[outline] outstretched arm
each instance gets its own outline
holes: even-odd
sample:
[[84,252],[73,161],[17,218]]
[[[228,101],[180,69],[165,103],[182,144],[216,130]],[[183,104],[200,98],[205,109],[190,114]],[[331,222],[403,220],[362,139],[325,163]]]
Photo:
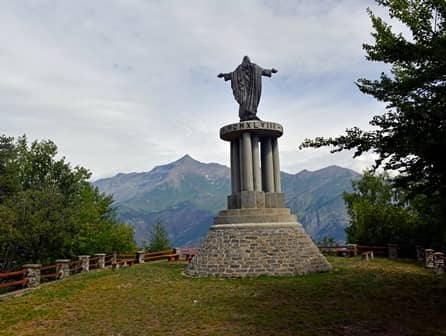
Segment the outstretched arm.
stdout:
[[271,77],[273,73],[277,73],[278,71],[276,69],[272,68],[273,69],[263,69],[262,71],[262,75],[264,76]]
[[221,73],[216,77],[220,78],[224,78],[225,81],[231,80],[232,76],[232,73]]

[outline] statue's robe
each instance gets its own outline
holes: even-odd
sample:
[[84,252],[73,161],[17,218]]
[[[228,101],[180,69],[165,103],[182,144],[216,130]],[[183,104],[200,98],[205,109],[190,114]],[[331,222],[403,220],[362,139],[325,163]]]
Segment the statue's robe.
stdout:
[[255,64],[256,63],[247,62],[239,65],[231,74],[231,85],[235,99],[239,104],[239,116],[241,121],[246,120],[253,120],[258,119],[256,116],[258,104],[260,100],[262,81],[261,76],[271,76],[271,70],[266,70]]

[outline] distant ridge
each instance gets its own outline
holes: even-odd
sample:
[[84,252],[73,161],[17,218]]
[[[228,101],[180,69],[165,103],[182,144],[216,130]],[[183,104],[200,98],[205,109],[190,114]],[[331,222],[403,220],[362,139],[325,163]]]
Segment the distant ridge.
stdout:
[[[102,192],[113,195],[118,215],[120,219],[134,226],[137,241],[148,240],[148,233],[153,222],[158,218],[164,221],[175,245],[197,245],[207,232],[217,211],[226,207],[226,197],[230,192],[230,168],[216,163],[203,163],[186,154],[176,161],[154,167],[151,171],[125,174],[121,173],[109,178],[100,179],[92,183]],[[346,210],[342,198],[342,192],[351,190],[351,180],[359,178],[360,174],[348,169],[337,166],[329,166],[312,172],[304,170],[296,174],[281,173],[283,190],[286,194],[286,203],[298,217],[309,234],[317,241],[327,235],[341,241],[345,240],[344,229],[348,222]]]

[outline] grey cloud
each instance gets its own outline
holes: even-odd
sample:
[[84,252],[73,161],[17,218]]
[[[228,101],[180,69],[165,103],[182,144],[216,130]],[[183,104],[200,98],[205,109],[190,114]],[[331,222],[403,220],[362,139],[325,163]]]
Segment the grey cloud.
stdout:
[[[281,142],[285,157],[290,154],[290,167],[301,152],[297,151],[297,139],[322,135],[334,135],[353,124],[367,126],[367,119],[381,108],[369,98],[360,97],[352,82],[362,73],[373,73],[376,68],[364,61],[361,43],[370,39],[370,23],[365,12],[369,1],[282,1],[274,2],[252,1],[90,1],[24,1],[3,3],[0,15],[0,70],[2,74],[0,81],[0,132],[12,135],[28,134],[30,138],[51,138],[59,145],[61,153],[76,164],[86,165],[97,177],[124,171],[142,171],[162,162],[168,162],[188,153],[200,160],[227,163],[227,145],[218,139],[218,130],[223,124],[236,121],[237,107],[228,84],[216,79],[216,73],[233,70],[244,54],[249,54],[254,61],[266,67],[278,67],[279,73],[272,79],[266,79],[260,110],[260,117],[283,123],[287,131]],[[326,153],[312,162],[348,162]],[[315,83],[315,90],[301,90],[308,81]],[[349,91],[337,89],[341,84]],[[319,92],[317,82],[325,89]]]

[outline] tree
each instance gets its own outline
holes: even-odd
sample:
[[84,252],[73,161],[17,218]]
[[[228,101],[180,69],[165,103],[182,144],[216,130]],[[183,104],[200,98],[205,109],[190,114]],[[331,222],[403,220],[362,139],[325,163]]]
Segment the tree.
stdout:
[[405,193],[394,188],[391,183],[387,174],[374,175],[371,171],[366,171],[361,179],[352,182],[353,190],[351,193],[344,192],[343,196],[350,219],[349,226],[346,228],[347,238],[350,243],[355,243],[383,245],[390,243],[406,243],[415,239],[416,233],[416,229],[421,223],[418,213],[407,200]]
[[145,247],[151,252],[155,252],[160,251],[167,250],[171,248],[171,244],[168,235],[167,231],[164,226],[161,220],[157,219],[153,226],[151,230],[149,244]]
[[319,246],[334,246],[338,245],[338,243],[333,237],[329,236],[324,236],[318,243]]
[[72,167],[63,158],[56,160],[57,146],[49,140],[35,141],[29,144],[25,136],[15,139],[0,135],[0,269],[4,270],[14,268],[24,262],[32,262],[47,263],[59,258],[97,252],[128,251],[135,250],[133,239],[133,229],[117,221],[112,205],[112,198],[101,193],[88,182],[91,175],[89,171],[82,167]]
[[395,185],[408,191],[410,196],[427,195],[430,199],[430,205],[425,210],[428,215],[427,220],[441,222],[445,226],[446,192],[446,161],[441,157],[446,150],[446,2],[442,0],[375,0],[378,4],[387,7],[391,18],[401,21],[409,30],[412,36],[408,38],[393,32],[391,26],[369,11],[374,30],[375,45],[363,44],[368,60],[382,62],[392,65],[390,74],[382,73],[378,80],[360,79],[356,84],[363,93],[372,95],[378,100],[386,103],[387,109],[385,113],[373,117],[369,124],[376,128],[367,132],[356,127],[346,130],[346,134],[338,137],[305,139],[300,148],[309,147],[334,146],[333,152],[354,148],[354,157],[370,151],[378,154],[374,169],[381,166],[388,170],[396,170],[398,174],[393,181]]

